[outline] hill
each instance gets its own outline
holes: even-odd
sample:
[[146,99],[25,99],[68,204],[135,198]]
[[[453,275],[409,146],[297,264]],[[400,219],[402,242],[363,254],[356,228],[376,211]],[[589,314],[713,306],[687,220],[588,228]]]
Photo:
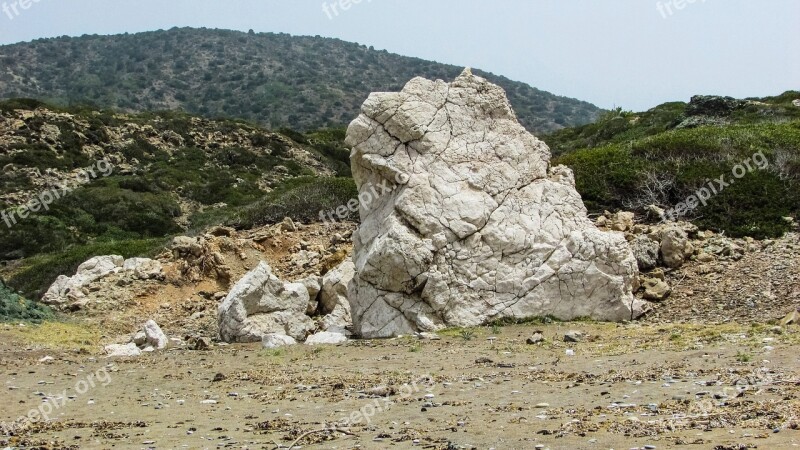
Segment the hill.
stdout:
[[[28,97],[42,99],[61,106],[83,104],[131,112],[181,109],[207,118],[228,117],[248,119],[271,129],[287,126],[302,130],[345,125],[355,118],[363,101],[373,91],[397,91],[413,76],[450,80],[464,68],[394,54],[334,39],[205,29],[174,28],[167,31],[105,36],[64,37],[0,46],[0,63],[5,69],[0,74],[0,98]],[[601,111],[589,103],[554,95],[509,79],[475,70],[480,75],[505,88],[520,120],[531,132],[540,133],[593,122]]]
[[797,216],[800,211],[800,122],[799,91],[790,91],[776,97],[743,100],[709,96],[696,96],[688,103],[676,102],[664,104],[642,113],[617,110],[605,114],[597,123],[559,131],[543,137],[554,153],[554,163],[570,166],[575,171],[577,187],[590,211],[600,213],[604,211],[625,209],[651,215],[660,208],[691,221],[700,227],[734,236],[776,237],[791,229],[786,217]]
[[[320,131],[306,135],[289,130],[274,133],[247,122],[227,120],[210,120],[178,113],[126,115],[104,111],[62,109],[31,100],[0,101],[0,262],[12,267],[4,273],[14,287],[32,294],[94,255],[114,253],[130,257],[157,252],[171,235],[195,232],[206,227],[223,223],[241,227],[278,222],[288,215],[309,220],[322,210],[336,207],[356,195],[349,167],[349,152],[337,146],[343,138],[343,130]],[[25,270],[30,269],[24,283],[15,282],[14,273]]]

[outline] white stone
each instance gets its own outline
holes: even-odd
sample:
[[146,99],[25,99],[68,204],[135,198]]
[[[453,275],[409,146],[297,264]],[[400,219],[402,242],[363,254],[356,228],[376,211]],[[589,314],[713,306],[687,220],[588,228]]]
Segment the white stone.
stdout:
[[348,338],[344,334],[332,332],[320,332],[308,337],[305,343],[308,345],[335,345],[347,342]]
[[575,188],[573,174],[566,166],[549,167],[550,152],[547,146],[520,126],[502,89],[466,71],[452,83],[415,78],[399,93],[373,93],[364,104],[361,115],[348,128],[347,144],[353,148],[351,162],[361,199],[361,226],[353,236],[356,277],[350,287],[349,297],[356,334],[365,338],[386,337],[432,331],[448,326],[474,327],[492,320],[552,315],[563,320],[586,316],[601,320],[628,320],[641,314],[643,303],[631,295],[638,273],[635,259],[622,233],[605,233],[595,229]]
[[262,344],[264,348],[271,349],[279,348],[280,347],[293,345],[297,344],[297,341],[291,337],[281,334],[271,333],[264,336],[262,340]]
[[104,348],[109,357],[133,357],[140,356],[142,352],[134,343],[129,343],[124,345],[116,344],[108,345]]
[[314,323],[306,314],[309,302],[309,291],[302,283],[285,283],[276,277],[267,263],[261,262],[255,269],[245,275],[233,288],[218,308],[218,321],[222,340],[226,342],[260,342],[266,334],[274,333],[285,334],[299,341],[304,340],[308,333],[314,329]]

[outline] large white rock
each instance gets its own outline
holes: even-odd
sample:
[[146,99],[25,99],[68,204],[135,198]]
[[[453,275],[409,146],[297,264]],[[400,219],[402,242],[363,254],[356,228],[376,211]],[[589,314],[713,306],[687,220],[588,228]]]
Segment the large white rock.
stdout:
[[315,326],[313,322],[306,314],[309,302],[309,291],[302,283],[284,283],[275,276],[267,263],[261,262],[258,267],[247,274],[236,284],[218,308],[218,320],[221,339],[227,342],[261,342],[264,336],[271,333],[285,334],[301,342]]
[[83,288],[89,284],[119,270],[124,265],[124,257],[116,255],[93,257],[79,266],[74,276],[70,277],[63,275],[59,276],[42,298],[42,302],[50,305],[61,306],[84,298]]
[[320,322],[320,326],[323,331],[341,331],[352,327],[351,309],[349,301],[347,297],[348,293],[348,288],[355,275],[355,266],[352,260],[348,259],[337,267],[325,274],[322,280],[322,288],[319,296],[321,309],[324,316]]
[[349,293],[355,332],[365,338],[384,337],[438,329],[445,326],[475,326],[495,319],[552,315],[564,319],[588,316],[601,320],[620,321],[640,315],[643,303],[632,296],[632,286],[638,275],[635,258],[621,233],[602,233],[589,221],[571,171],[563,166],[549,168],[550,150],[519,124],[502,89],[466,71],[452,83],[415,78],[399,93],[373,93],[362,106],[362,114],[350,125],[347,136],[354,176],[359,188],[362,225],[354,235],[356,274]]

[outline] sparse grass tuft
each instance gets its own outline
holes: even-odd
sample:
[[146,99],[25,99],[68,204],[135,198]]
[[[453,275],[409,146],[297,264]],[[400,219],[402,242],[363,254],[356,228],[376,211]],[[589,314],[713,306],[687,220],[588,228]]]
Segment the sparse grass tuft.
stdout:
[[285,348],[278,348],[274,349],[265,349],[261,352],[263,356],[276,358],[274,357],[281,357],[286,356],[287,352]]
[[460,332],[460,337],[465,341],[471,341],[475,336],[475,331],[471,329],[462,329]]

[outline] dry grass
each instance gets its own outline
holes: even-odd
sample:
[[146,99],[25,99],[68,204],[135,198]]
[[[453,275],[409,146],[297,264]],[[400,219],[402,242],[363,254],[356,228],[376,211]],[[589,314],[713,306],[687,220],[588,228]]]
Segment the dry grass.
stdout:
[[91,353],[97,353],[101,348],[101,331],[93,325],[81,322],[45,322],[39,325],[29,325],[21,326],[13,324],[9,324],[0,329],[0,338],[7,342],[13,342],[25,347],[33,347],[37,349],[70,350],[87,351]]

